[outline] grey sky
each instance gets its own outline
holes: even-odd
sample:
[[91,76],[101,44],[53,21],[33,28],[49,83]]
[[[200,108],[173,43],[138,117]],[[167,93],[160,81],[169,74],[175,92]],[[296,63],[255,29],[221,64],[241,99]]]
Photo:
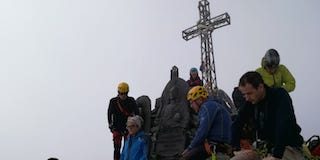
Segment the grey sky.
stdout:
[[[154,101],[161,93],[170,76],[169,71],[173,65],[179,66],[181,78],[187,79],[189,68],[200,65],[200,42],[198,38],[185,42],[181,37],[181,31],[195,24],[199,17],[197,6],[199,1],[165,0],[157,1],[149,0],[121,1],[101,0],[1,0],[0,5],[0,113],[0,159],[13,160],[25,159],[42,160],[54,155],[62,160],[96,160],[111,159],[113,147],[110,134],[107,128],[106,102],[116,94],[116,86],[121,81],[127,81],[130,86],[130,95],[134,97],[147,95]],[[275,48],[279,51],[282,63],[286,65],[295,76],[297,83],[296,90],[291,93],[298,121],[303,129],[303,135],[306,139],[313,134],[320,134],[320,130],[315,122],[319,121],[318,92],[320,88],[318,70],[320,48],[319,44],[320,36],[320,0],[245,0],[239,1],[223,0],[210,0],[211,16],[227,12],[231,15],[231,25],[219,29],[214,32],[213,37],[218,83],[218,87],[223,89],[230,95],[240,76],[245,72],[259,67],[261,59],[267,49]]]

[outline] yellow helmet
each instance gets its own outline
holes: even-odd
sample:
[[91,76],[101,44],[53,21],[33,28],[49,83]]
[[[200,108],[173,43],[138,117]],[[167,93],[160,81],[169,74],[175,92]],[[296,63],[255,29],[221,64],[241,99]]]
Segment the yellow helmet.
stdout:
[[201,97],[206,98],[208,97],[208,93],[204,87],[202,86],[196,86],[192,88],[191,88],[188,93],[187,98],[188,101],[193,101]]
[[121,82],[120,84],[119,82],[118,88],[118,92],[121,93],[128,93],[129,91],[129,85],[125,82]]

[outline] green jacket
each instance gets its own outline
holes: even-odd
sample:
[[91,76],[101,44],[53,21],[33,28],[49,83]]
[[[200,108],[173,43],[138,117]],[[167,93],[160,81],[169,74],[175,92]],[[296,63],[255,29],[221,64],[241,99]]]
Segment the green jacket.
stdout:
[[283,65],[281,63],[278,68],[274,74],[271,74],[266,70],[262,67],[261,67],[255,70],[261,75],[263,79],[265,84],[270,87],[276,87],[274,88],[280,87],[284,88],[287,92],[290,92],[294,90],[295,88],[295,79],[288,69]]

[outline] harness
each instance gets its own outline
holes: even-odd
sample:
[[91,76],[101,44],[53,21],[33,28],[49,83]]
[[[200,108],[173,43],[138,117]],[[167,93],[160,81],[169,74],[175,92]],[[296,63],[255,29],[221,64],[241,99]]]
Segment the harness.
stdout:
[[204,145],[205,149],[208,154],[209,155],[211,156],[211,160],[217,160],[217,158],[216,153],[218,152],[223,153],[230,156],[232,155],[232,149],[230,145],[223,143],[213,142],[209,142],[206,138]]
[[132,115],[128,110],[122,107],[119,100],[117,100],[117,104],[118,108],[120,111],[122,113],[127,117]]
[[[205,139],[204,145],[205,151],[206,149],[207,154],[211,156],[211,160],[217,160],[217,158],[216,153],[218,152],[223,153],[228,155],[232,155],[232,147],[229,145],[225,143],[221,143],[212,141],[208,141],[208,139]],[[207,129],[209,132],[213,125],[212,124],[214,120],[212,119],[216,116],[212,116],[210,117],[209,118],[209,122],[207,128]],[[205,108],[207,113],[209,114],[210,113],[207,107],[203,107]],[[214,101],[223,107],[217,100],[212,100]]]

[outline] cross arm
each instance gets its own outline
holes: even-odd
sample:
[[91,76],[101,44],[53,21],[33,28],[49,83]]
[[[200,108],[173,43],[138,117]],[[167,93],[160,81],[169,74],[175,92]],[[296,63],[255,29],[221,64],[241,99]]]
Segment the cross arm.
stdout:
[[219,15],[208,20],[201,19],[198,23],[198,24],[186,29],[183,31],[182,32],[182,37],[187,41],[195,37],[196,37],[202,33],[212,32],[214,30],[218,28],[220,28],[227,25],[230,25],[230,17],[228,13],[224,13],[224,14]]
[[219,15],[210,19],[209,22],[210,20],[210,24],[208,25],[211,31],[216,30],[214,29],[220,28],[224,26],[229,25],[231,24],[230,17],[228,13],[224,13],[224,14]]
[[191,27],[187,29],[186,28],[183,32],[182,30],[182,35],[183,39],[185,39],[187,41],[195,37],[196,37],[201,34],[201,31],[198,27],[198,25],[196,25]]

